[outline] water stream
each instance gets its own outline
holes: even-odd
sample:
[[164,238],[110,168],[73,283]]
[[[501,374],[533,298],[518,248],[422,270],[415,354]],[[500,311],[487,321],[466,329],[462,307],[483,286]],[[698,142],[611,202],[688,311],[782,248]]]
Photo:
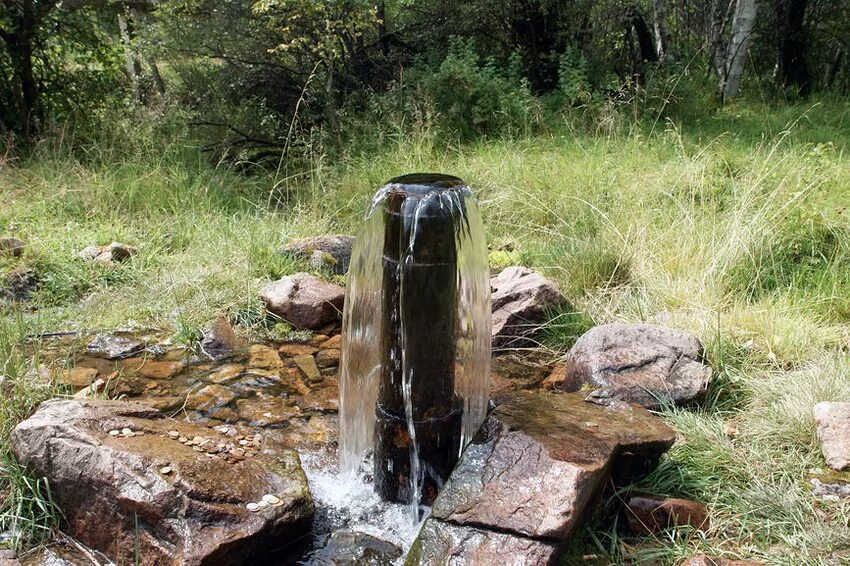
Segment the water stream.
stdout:
[[[401,364],[404,415],[410,440],[410,492],[412,525],[420,521],[423,479],[429,473],[427,461],[420,460],[421,431],[414,416],[423,410],[414,406],[413,385],[417,379],[428,379],[434,376],[419,373],[407,359],[408,341],[424,339],[411,333],[422,331],[405,320],[405,308],[399,308],[398,320],[384,315],[385,271],[390,264],[385,256],[385,240],[389,233],[386,220],[391,197],[397,197],[400,186],[408,190],[413,187],[404,206],[408,212],[402,234],[409,238],[398,259],[395,276],[399,282],[401,305],[419,298],[405,296],[406,278],[418,276],[414,266],[430,260],[416,256],[422,249],[420,221],[437,213],[449,217],[454,228],[454,235],[456,308],[454,336],[454,395],[462,404],[458,450],[462,450],[476,432],[487,411],[490,352],[490,292],[484,231],[476,199],[468,188],[456,179],[447,177],[406,176],[404,180],[415,185],[391,182],[376,193],[355,244],[349,271],[343,322],[343,334],[340,366],[340,473],[350,481],[363,481],[363,463],[373,450],[376,434],[376,405],[382,372],[382,363]],[[400,357],[392,351],[382,362],[382,339],[387,321],[400,333]],[[442,178],[458,182],[440,186]],[[439,181],[433,185],[425,184],[434,179]]]

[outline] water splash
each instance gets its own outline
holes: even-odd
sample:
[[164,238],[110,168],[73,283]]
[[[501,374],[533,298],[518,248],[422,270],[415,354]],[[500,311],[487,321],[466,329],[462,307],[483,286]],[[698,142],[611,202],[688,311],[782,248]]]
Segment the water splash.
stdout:
[[[404,294],[405,278],[416,277],[413,265],[429,259],[416,256],[423,233],[419,221],[436,211],[452,221],[456,269],[452,292],[456,293],[454,336],[449,338],[454,345],[454,395],[462,405],[458,436],[454,444],[459,452],[472,438],[486,414],[488,398],[490,351],[490,291],[483,226],[476,200],[467,186],[454,177],[417,175],[395,179],[378,191],[372,201],[353,251],[343,316],[343,336],[340,367],[340,463],[341,471],[351,477],[374,447],[376,432],[376,405],[382,373],[382,339],[386,324],[399,330],[400,352],[389,351],[383,362],[400,371],[406,425],[409,438],[410,480],[402,495],[411,502],[414,519],[419,521],[424,478],[437,476],[420,457],[421,434],[428,434],[421,422],[422,408],[414,406],[413,384],[417,378],[428,379],[428,375],[418,376],[405,355],[412,326],[405,321],[405,309],[384,313],[384,293],[397,291],[385,288],[385,240],[388,236],[386,219],[392,199],[402,190],[407,190],[402,233],[409,236],[395,267],[399,293]],[[418,298],[402,296],[398,300],[402,304]]]

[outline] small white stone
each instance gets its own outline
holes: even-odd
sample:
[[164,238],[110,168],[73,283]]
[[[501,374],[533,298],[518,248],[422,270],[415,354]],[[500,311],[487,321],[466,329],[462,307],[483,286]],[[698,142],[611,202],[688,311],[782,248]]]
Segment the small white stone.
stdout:
[[172,468],[170,466],[167,466],[160,468],[159,472],[165,475],[169,474],[172,472]]
[[259,511],[260,507],[257,503],[251,502],[246,505],[247,510],[254,512]]
[[121,431],[122,434],[126,435],[132,433],[132,430],[129,428],[123,428]]
[[109,433],[110,436],[118,436],[120,433],[120,431],[116,429],[112,430],[110,430]]

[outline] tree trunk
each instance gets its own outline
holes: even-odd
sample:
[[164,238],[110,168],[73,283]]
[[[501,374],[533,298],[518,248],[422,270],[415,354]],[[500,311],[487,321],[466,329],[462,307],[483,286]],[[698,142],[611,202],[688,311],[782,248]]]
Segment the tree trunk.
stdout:
[[667,54],[667,45],[668,43],[665,18],[666,14],[663,0],[653,0],[654,20],[654,27],[656,43],[656,50],[659,62],[663,62]]
[[7,48],[13,69],[14,95],[18,109],[17,114],[16,127],[25,137],[32,133],[34,122],[38,116],[38,87],[33,68],[33,54],[32,35],[30,30],[24,30],[18,32],[11,35],[7,40]]
[[125,70],[131,83],[132,97],[134,102],[138,103],[141,102],[141,93],[140,89],[141,75],[141,66],[131,44],[132,40],[132,34],[127,15],[124,10],[118,12],[117,18],[121,41],[124,50],[125,64]]
[[758,5],[756,0],[737,0],[732,25],[732,31],[726,57],[725,74],[720,86],[723,100],[728,100],[735,97],[738,93],[748,50],[756,18]]
[[807,96],[811,91],[811,79],[805,56],[806,50],[806,35],[803,24],[808,0],[776,0],[776,12],[779,31],[778,59],[777,64],[777,81],[783,87],[794,86],[801,96]]
[[709,53],[709,60],[713,68],[718,81],[722,85],[726,75],[725,67],[726,63],[726,45],[724,39],[724,34],[726,26],[736,2],[736,0],[714,0],[712,14],[711,35]]

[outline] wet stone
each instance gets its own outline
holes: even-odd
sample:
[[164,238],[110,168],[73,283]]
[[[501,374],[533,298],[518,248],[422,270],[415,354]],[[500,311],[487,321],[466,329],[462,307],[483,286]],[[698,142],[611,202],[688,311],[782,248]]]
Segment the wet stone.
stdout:
[[297,366],[301,371],[308,382],[315,383],[322,380],[322,376],[318,367],[315,358],[311,355],[300,355],[294,357],[293,360]]
[[426,520],[405,561],[405,566],[423,566],[442,565],[463,566],[497,565],[526,566],[550,566],[556,564],[557,556],[557,546],[550,542],[545,542],[517,535],[443,522],[432,517]]
[[479,432],[467,448],[433,505],[432,516],[442,521],[546,540],[562,541],[572,533],[609,480],[619,485],[639,479],[653,469],[661,456],[674,442],[676,434],[668,427],[641,407],[627,407],[617,410],[586,403],[577,395],[536,392],[517,392],[505,397],[501,405],[487,417]]
[[[48,479],[54,497],[66,517],[64,530],[80,542],[105,553],[115,563],[185,566],[203,564],[243,564],[262,563],[269,549],[278,547],[282,537],[299,537],[308,531],[313,511],[312,499],[296,452],[270,447],[235,465],[218,456],[207,456],[167,437],[168,431],[179,430],[191,438],[204,437],[216,446],[233,441],[211,429],[171,419],[141,404],[117,401],[50,400],[42,404],[34,415],[16,427],[12,435],[12,446],[18,460],[37,476]],[[245,510],[245,504],[258,501],[264,494],[276,494],[284,503],[264,510],[261,518]],[[147,430],[148,434],[129,439],[109,436],[108,430]],[[160,472],[166,466],[179,471],[180,482]],[[210,518],[215,517],[215,528],[210,528]]]
[[202,334],[202,338],[199,344],[202,353],[212,360],[221,360],[231,355],[235,351],[244,346],[244,341],[238,337],[229,321],[224,317],[218,317],[207,325]]
[[142,376],[153,379],[166,379],[172,377],[181,371],[185,367],[185,363],[181,361],[160,361],[144,358],[130,358],[122,361],[122,368],[126,371],[137,373]]
[[143,351],[145,347],[145,343],[139,340],[115,335],[105,334],[99,334],[87,345],[87,352],[92,356],[105,358],[111,360],[122,359],[131,357]]
[[339,366],[340,356],[340,349],[326,349],[318,352],[315,357],[315,362],[319,368],[330,368]]
[[284,425],[292,418],[300,415],[299,407],[288,404],[282,399],[278,397],[254,397],[245,399],[240,399],[236,402],[239,418],[251,426],[258,427],[271,427]]
[[255,344],[250,347],[249,352],[249,365],[253,368],[269,370],[282,368],[284,365],[277,351],[270,347],[259,344]]
[[293,358],[297,356],[308,355],[314,354],[318,351],[318,347],[307,343],[297,342],[289,342],[281,345],[278,350],[282,356]]
[[235,395],[226,387],[218,385],[208,385],[189,395],[186,404],[187,408],[194,410],[204,411],[208,411],[228,404],[235,399]]
[[227,364],[218,369],[206,377],[206,381],[217,384],[222,384],[227,383],[239,377],[245,369],[245,366],[238,364]]
[[345,529],[334,532],[328,539],[324,547],[313,554],[311,564],[331,564],[337,566],[392,566],[402,554],[402,549],[391,543],[365,533]]

